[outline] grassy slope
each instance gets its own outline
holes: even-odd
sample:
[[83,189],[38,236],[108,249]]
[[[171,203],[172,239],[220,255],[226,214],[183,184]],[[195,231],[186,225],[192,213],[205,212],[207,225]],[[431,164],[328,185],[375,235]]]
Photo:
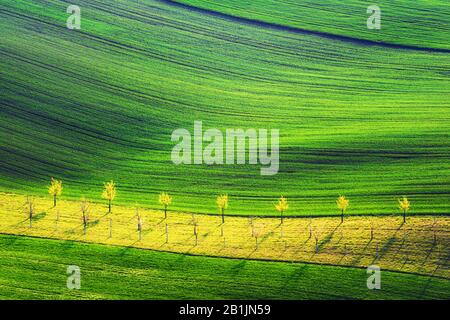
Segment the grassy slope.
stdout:
[[[351,213],[391,213],[396,210],[396,197],[405,194],[411,195],[414,213],[448,212],[450,187],[449,173],[450,131],[448,95],[450,91],[448,54],[370,47],[311,36],[249,26],[153,1],[113,1],[109,6],[99,1],[72,1],[82,6],[82,32],[68,30],[64,27],[67,16],[64,1],[2,0],[0,27],[4,34],[0,43],[2,77],[0,119],[0,189],[43,194],[50,175],[60,177],[65,181],[65,195],[74,199],[83,194],[98,200],[102,181],[113,179],[119,182],[118,202],[156,206],[156,194],[163,189],[175,195],[174,208],[202,212],[215,212],[214,195],[222,191],[231,195],[230,213],[268,214],[273,212],[272,200],[283,194],[291,199],[289,214],[335,213],[334,198],[342,192],[351,198]],[[185,166],[175,167],[170,160],[170,134],[177,127],[192,129],[193,120],[203,120],[205,127],[281,128],[281,169],[276,177],[260,177],[259,166]]]
[[[73,242],[0,235],[0,298],[5,299],[350,299],[449,299],[450,281],[443,279],[389,272],[382,272],[382,290],[372,292],[366,288],[367,275],[365,270],[357,269],[297,264],[250,261],[187,256],[175,254],[153,252],[130,248],[82,244]],[[66,289],[66,267],[74,264],[81,268],[81,290],[73,291]]]
[[[333,35],[346,36],[358,39],[370,40],[378,42],[428,48],[450,49],[448,38],[450,7],[445,0],[423,0],[411,2],[406,0],[381,0],[374,3],[361,0],[323,0],[319,1],[309,0],[294,1],[290,0],[257,0],[247,1],[237,0],[219,1],[197,0],[175,0],[178,2],[231,15],[284,26],[294,27],[306,30],[325,32]],[[377,4],[381,10],[382,31],[369,30],[366,26],[366,22],[369,15],[365,13],[370,4]]]

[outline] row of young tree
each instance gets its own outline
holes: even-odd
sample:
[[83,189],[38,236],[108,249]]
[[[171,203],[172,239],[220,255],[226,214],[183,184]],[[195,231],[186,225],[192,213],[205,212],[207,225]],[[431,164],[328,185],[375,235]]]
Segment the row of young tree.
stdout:
[[[172,202],[172,197],[167,193],[164,192],[159,195],[159,203],[163,205],[165,224],[166,243],[169,243],[169,227],[167,221],[167,211],[168,207]],[[117,192],[115,183],[111,181],[104,184],[104,189],[102,193],[102,198],[108,200],[109,213],[112,209],[112,203],[116,196]],[[228,195],[219,195],[216,200],[217,205],[221,212],[222,216],[221,235],[226,247],[226,242],[223,229],[225,218],[225,211],[228,207],[229,199]],[[264,224],[253,224],[254,217],[249,217],[249,224],[251,227],[251,235],[255,240],[255,249],[258,249],[260,237],[263,235]],[[80,204],[80,210],[82,214],[82,222],[85,236],[87,231],[89,220],[90,202],[82,198]],[[52,178],[51,183],[48,189],[53,198],[55,208],[57,204],[57,197],[62,194],[62,181],[56,180]],[[289,209],[288,199],[282,196],[274,206],[277,211],[280,212],[280,225],[283,226],[283,213]],[[344,214],[349,206],[349,200],[344,196],[339,196],[336,202],[336,204],[341,213],[341,221],[343,222],[344,218]],[[315,239],[315,251],[319,251],[320,230],[312,228],[310,216],[309,231],[309,238]],[[35,211],[33,198],[27,196],[27,210],[29,215],[30,229],[32,226],[33,215]],[[410,203],[405,196],[399,200],[399,207],[402,211],[404,221],[406,221],[406,213],[410,208]],[[137,229],[139,236],[139,240],[142,240],[143,224],[143,220],[138,208],[136,206]],[[191,223],[193,227],[193,232],[195,239],[195,245],[198,245],[198,230],[199,222],[193,213]],[[372,220],[370,223],[370,241],[374,240],[374,224]],[[112,238],[112,219],[110,216],[109,221],[109,237]],[[436,229],[434,232],[434,237],[433,244],[437,243]],[[57,227],[60,218],[57,210],[56,223]],[[283,228],[281,228],[281,237],[283,237]],[[433,225],[437,224],[435,220]]]
[[[105,182],[103,191],[101,195],[103,199],[108,200],[108,213],[111,213],[112,209],[112,204],[117,194],[115,181]],[[61,196],[63,188],[62,185],[62,181],[51,178],[51,183],[48,189],[49,194],[53,196],[54,208],[57,204],[57,197]],[[225,223],[225,210],[228,208],[229,198],[227,194],[217,196],[216,203],[221,213],[222,223]],[[284,220],[284,214],[289,208],[287,197],[281,196],[277,203],[274,206],[276,210],[280,213],[280,223],[283,224]],[[341,214],[341,222],[344,222],[345,213],[349,207],[350,201],[345,196],[341,195],[336,199],[336,204]],[[172,203],[172,197],[166,192],[159,193],[159,202],[163,207],[165,219],[167,217],[167,209]],[[399,208],[403,214],[403,222],[406,222],[406,214],[410,209],[410,202],[406,196],[405,196],[398,200]]]

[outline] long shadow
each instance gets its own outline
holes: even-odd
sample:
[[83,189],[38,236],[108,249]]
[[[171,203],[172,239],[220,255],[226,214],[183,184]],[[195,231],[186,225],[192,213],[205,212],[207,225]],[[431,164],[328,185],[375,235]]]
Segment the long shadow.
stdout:
[[87,228],[95,227],[95,226],[99,224],[100,220],[98,218],[97,220],[91,221],[90,220],[87,224]]
[[388,240],[379,251],[379,255],[378,259],[382,259],[383,257],[389,250],[397,240],[396,236],[395,235],[388,239]]
[[41,213],[34,215],[32,219],[33,222],[36,222],[44,218],[47,214],[46,212],[41,212]]
[[426,261],[428,260],[435,248],[435,247],[434,243],[428,251],[427,249],[427,253],[423,261],[422,266],[425,265]]
[[318,247],[318,251],[319,251],[327,244],[331,241],[336,231],[342,224],[341,222],[340,224],[335,227],[327,236],[323,238],[323,240],[319,242]]
[[[366,244],[365,246],[359,255],[355,256],[352,261],[352,265],[355,265],[359,263],[364,256],[364,254],[362,253],[366,252],[367,249],[372,241],[373,240],[369,240]],[[372,263],[376,260],[378,259],[375,257]]]
[[305,264],[303,265],[301,265],[295,268],[293,273],[287,278],[284,285],[287,286],[291,284],[291,283],[295,285],[296,284],[300,282],[300,281],[303,277],[309,266]]
[[339,260],[338,264],[339,266],[342,262],[342,260],[349,254],[345,253],[347,254],[342,254],[341,258]]
[[239,261],[239,262],[232,266],[230,270],[233,275],[236,275],[240,273],[244,268],[247,263],[245,260],[244,260]]
[[25,218],[24,220],[20,221],[18,221],[20,222],[7,226],[11,228],[12,226],[12,228],[17,227],[23,224],[28,223],[29,223],[29,218]]

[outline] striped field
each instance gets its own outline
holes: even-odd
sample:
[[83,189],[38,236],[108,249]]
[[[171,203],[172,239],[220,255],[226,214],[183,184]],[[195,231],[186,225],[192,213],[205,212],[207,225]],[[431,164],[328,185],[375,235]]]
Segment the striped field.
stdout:
[[[118,185],[118,203],[156,208],[155,197],[161,190],[174,194],[174,209],[193,212],[216,213],[214,198],[217,193],[229,193],[231,201],[227,214],[269,215],[274,213],[273,202],[282,194],[290,200],[288,215],[335,214],[335,197],[343,193],[351,200],[349,214],[397,213],[397,198],[405,194],[411,198],[413,214],[449,213],[450,199],[449,53],[374,45],[267,26],[229,18],[227,14],[249,19],[369,40],[377,40],[360,22],[352,29],[352,20],[332,32],[328,29],[333,16],[305,1],[305,11],[292,10],[292,1],[282,1],[274,8],[263,1],[255,1],[251,16],[233,0],[207,4],[219,14],[191,9],[168,1],[70,1],[82,8],[82,30],[68,30],[65,26],[67,1],[3,0],[0,5],[0,27],[3,34],[0,44],[1,91],[0,126],[0,190],[25,194],[44,195],[50,175],[64,180],[64,197],[78,200],[82,194],[97,200],[103,181],[114,179]],[[249,128],[280,129],[280,173],[270,177],[259,176],[260,166],[245,165],[201,166],[174,166],[170,159],[172,131],[178,128],[192,129],[195,120],[203,121],[204,129]],[[391,7],[385,4],[386,14],[383,30],[375,30],[383,42],[433,48],[448,49],[448,19],[444,19],[449,6],[442,1],[397,2]],[[341,6],[341,1],[327,0],[338,11],[355,12],[356,0]],[[276,22],[265,13],[278,9]],[[187,4],[206,6],[206,1],[192,1]],[[390,17],[398,12],[395,24],[390,27]],[[357,21],[368,17],[363,9]]]
[[[221,0],[4,0],[0,1],[0,237],[0,299],[450,299],[449,241],[450,223],[450,2],[443,0],[378,0],[382,13],[381,31],[366,28],[368,2],[360,0]],[[280,167],[277,175],[261,176],[261,165],[176,165],[171,161],[172,132],[182,127],[193,133],[194,121],[202,121],[204,129],[280,129]],[[79,265],[83,271],[82,291],[69,291],[65,286],[67,265]],[[369,291],[366,286],[367,266],[375,264],[382,268],[383,290]],[[118,191],[110,214],[101,195],[104,182],[114,180]],[[69,30],[66,26],[68,5],[81,7],[81,30]],[[55,208],[47,190],[51,176],[63,181],[63,191]],[[216,198],[220,194],[230,195],[224,225],[218,214]],[[166,220],[157,201],[161,191],[174,197]],[[290,205],[282,224],[273,205],[282,194]],[[351,201],[343,223],[340,219],[336,198],[343,194]],[[405,224],[399,212],[398,199],[405,195],[412,203]],[[79,202],[84,196],[90,203],[88,224],[84,227]],[[35,200],[35,212],[30,222],[25,201],[29,195]],[[137,231],[137,207],[142,218],[142,232]]]

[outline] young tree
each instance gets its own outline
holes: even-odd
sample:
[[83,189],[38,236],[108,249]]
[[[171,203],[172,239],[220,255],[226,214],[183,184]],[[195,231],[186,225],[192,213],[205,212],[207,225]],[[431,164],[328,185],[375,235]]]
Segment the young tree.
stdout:
[[279,213],[280,211],[280,223],[283,224],[283,214],[289,207],[287,200],[285,197],[281,196],[278,202],[275,206],[276,209]]
[[346,196],[339,196],[336,202],[338,208],[341,212],[341,223],[343,223],[344,219],[344,214],[347,209],[349,205],[349,200],[344,197]]
[[142,219],[140,213],[139,215],[139,210],[140,209],[136,208],[137,227],[137,229],[139,233],[139,240],[142,241]]
[[221,211],[222,219],[222,225],[224,222],[224,212],[228,207],[228,195],[219,195],[217,198],[216,202],[218,206]]
[[57,180],[52,177],[50,186],[48,188],[48,193],[53,196],[54,207],[56,207],[57,201],[57,196],[60,196],[62,193],[62,189],[63,189],[62,185],[62,181],[58,180]]
[[27,213],[29,217],[29,227],[32,228],[32,222],[33,216],[35,212],[35,206],[34,199],[31,197],[27,196],[26,204],[27,212]]
[[309,217],[308,225],[309,231],[309,238],[308,240],[312,238],[312,219],[313,218]]
[[108,200],[108,209],[109,207],[108,213],[111,213],[112,205],[112,201],[115,199],[116,195],[116,187],[114,182],[112,181],[104,183],[104,190],[102,194],[102,198]]
[[255,239],[255,250],[258,250],[259,246],[259,244],[258,239],[262,236],[264,228],[264,225],[260,224],[256,225],[254,225],[252,229],[252,235]]
[[192,214],[192,218],[191,223],[194,227],[195,244],[197,247],[198,241],[198,234],[197,229],[199,222],[198,224],[198,219],[196,218],[194,214]]
[[315,244],[315,252],[318,253],[319,251],[319,245],[318,241],[319,243],[320,234],[319,230],[315,230],[314,232]]
[[165,227],[166,242],[166,245],[169,241],[169,234],[168,225],[166,222]]
[[399,204],[399,208],[403,213],[403,222],[406,223],[406,212],[409,211],[410,207],[410,203],[407,198],[408,197],[404,196],[402,198],[398,200]]
[[164,211],[165,219],[167,219],[167,210],[168,206],[172,203],[172,198],[168,193],[162,192],[159,196],[159,203],[164,206]]
[[89,219],[89,217],[90,203],[84,198],[82,198],[80,205],[80,209],[82,213],[82,220],[84,231],[84,235],[86,235],[87,227]]
[[253,227],[254,222],[254,218],[255,217],[252,216],[248,217],[248,225],[252,227]]
[[437,243],[436,226],[437,228],[437,217],[435,216],[433,216],[433,222],[432,226],[433,234],[433,245],[434,247]]

